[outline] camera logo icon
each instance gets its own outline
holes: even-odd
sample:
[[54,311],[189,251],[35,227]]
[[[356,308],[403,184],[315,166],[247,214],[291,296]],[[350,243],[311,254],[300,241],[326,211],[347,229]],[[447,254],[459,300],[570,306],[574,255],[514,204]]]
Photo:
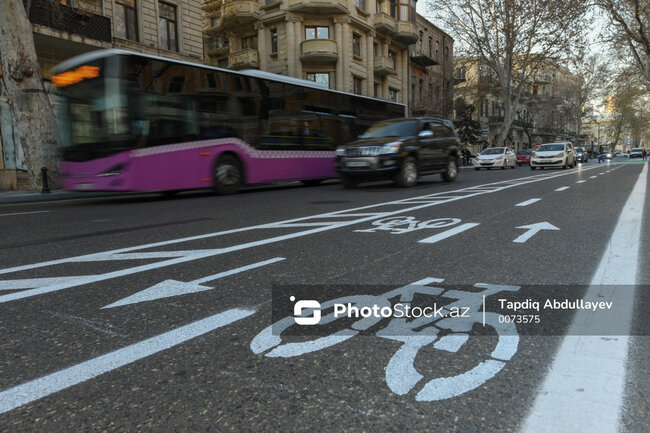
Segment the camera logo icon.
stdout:
[[[297,325],[318,325],[321,319],[321,304],[315,300],[298,300],[294,306],[294,320]],[[291,295],[290,299],[293,303],[296,298]],[[303,317],[303,312],[308,315]]]

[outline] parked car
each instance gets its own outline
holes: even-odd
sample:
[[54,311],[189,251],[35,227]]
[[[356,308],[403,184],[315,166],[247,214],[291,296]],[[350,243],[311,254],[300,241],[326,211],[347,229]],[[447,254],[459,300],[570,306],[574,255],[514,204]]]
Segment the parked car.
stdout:
[[575,147],[574,149],[576,157],[577,162],[584,162],[584,163],[588,162],[588,151],[583,147]]
[[571,142],[558,142],[556,143],[549,143],[540,145],[534,152],[532,155],[530,163],[531,170],[535,170],[538,166],[542,169],[545,167],[553,167],[570,168],[576,166],[576,156],[573,148]]
[[498,167],[502,169],[509,167],[514,169],[517,164],[516,156],[508,147],[492,147],[484,150],[479,154],[477,156],[475,160],[475,170],[479,170],[482,168],[490,169],[494,167]]
[[518,166],[531,164],[530,163],[530,159],[532,154],[532,150],[529,149],[525,150],[520,150],[516,152],[516,162]]
[[344,187],[354,187],[358,182],[385,179],[393,179],[398,186],[407,187],[414,186],[421,175],[440,173],[445,181],[453,181],[457,177],[459,160],[459,140],[450,121],[440,117],[421,117],[417,118],[402,118],[379,122],[373,125],[355,141],[348,143],[337,148],[336,166]]
[[642,158],[643,156],[643,148],[632,148],[629,153],[629,157],[630,159],[635,158]]

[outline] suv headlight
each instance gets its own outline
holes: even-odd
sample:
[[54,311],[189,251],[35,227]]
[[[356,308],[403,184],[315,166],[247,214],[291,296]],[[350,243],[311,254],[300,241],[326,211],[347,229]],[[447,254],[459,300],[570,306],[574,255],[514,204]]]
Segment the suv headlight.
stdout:
[[393,142],[387,143],[383,145],[380,149],[380,154],[388,154],[397,153],[399,152],[402,141],[395,141]]
[[336,152],[337,156],[345,156],[346,152],[346,148],[343,146],[339,146],[338,148],[337,146]]

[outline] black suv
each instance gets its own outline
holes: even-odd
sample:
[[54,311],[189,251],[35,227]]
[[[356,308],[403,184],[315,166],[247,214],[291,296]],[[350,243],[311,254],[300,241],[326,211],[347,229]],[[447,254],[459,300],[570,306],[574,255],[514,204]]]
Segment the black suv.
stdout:
[[338,147],[336,165],[342,182],[345,187],[354,187],[358,182],[385,179],[394,179],[398,186],[407,187],[415,185],[419,176],[426,174],[441,173],[444,181],[453,181],[458,174],[459,140],[450,121],[440,117],[420,117],[418,118],[402,118],[379,122],[373,125],[355,141]]

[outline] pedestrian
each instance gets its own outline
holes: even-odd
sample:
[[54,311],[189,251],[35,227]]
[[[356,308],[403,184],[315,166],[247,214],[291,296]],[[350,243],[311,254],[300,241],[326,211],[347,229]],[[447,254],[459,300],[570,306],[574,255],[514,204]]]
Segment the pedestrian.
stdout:
[[644,162],[647,158],[647,152],[645,148],[644,148],[642,152],[642,155]]

